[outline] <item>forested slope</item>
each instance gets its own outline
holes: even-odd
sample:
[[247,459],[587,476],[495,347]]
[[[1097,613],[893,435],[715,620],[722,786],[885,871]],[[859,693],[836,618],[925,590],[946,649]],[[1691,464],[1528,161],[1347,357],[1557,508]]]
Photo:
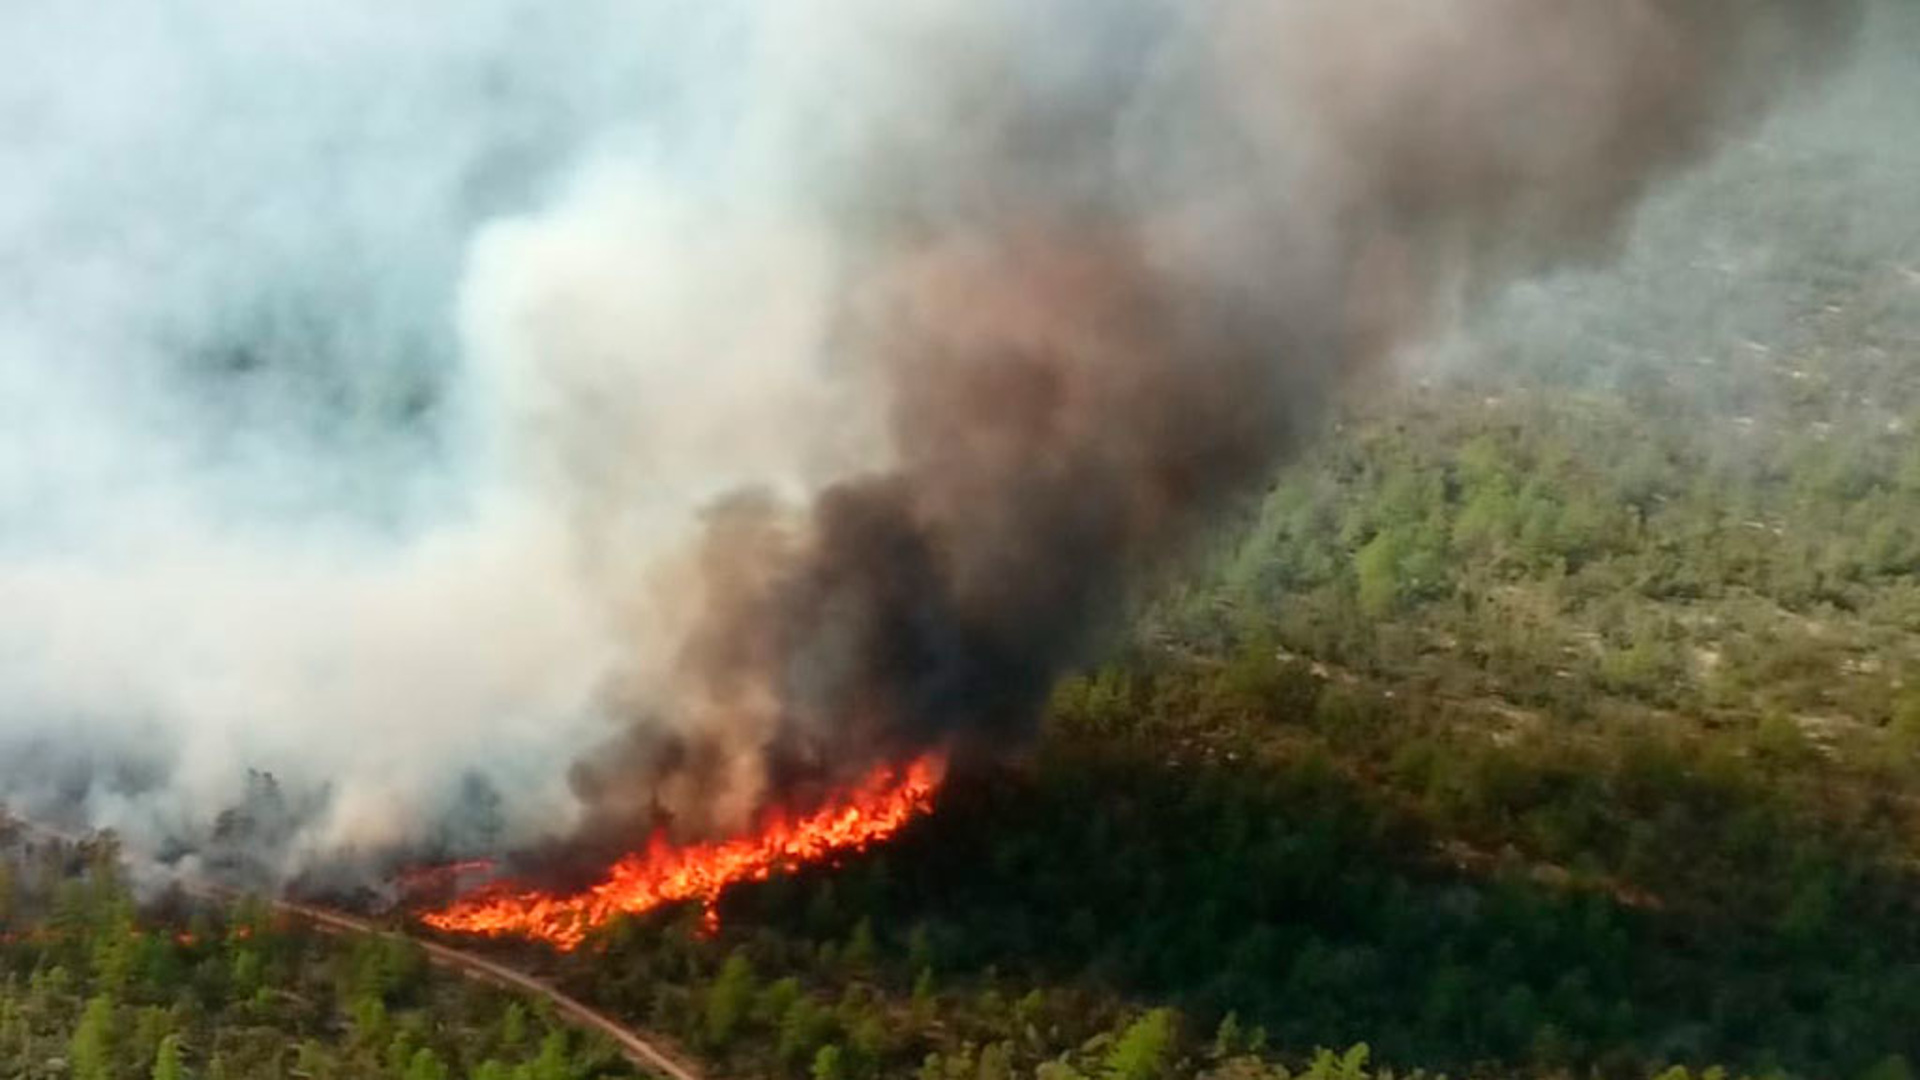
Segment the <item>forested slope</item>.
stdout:
[[[634,1022],[677,1036],[723,1076],[954,1080],[1408,1076],[1676,1078],[1726,1075],[1902,1080],[1920,1060],[1920,273],[1920,146],[1847,126],[1865,100],[1914,100],[1918,71],[1885,34],[1859,77],[1744,143],[1658,200],[1611,270],[1574,273],[1518,289],[1446,344],[1353,395],[1310,450],[1140,595],[1055,692],[1035,743],[958,765],[934,812],[878,851],[729,892],[714,934],[688,909],[617,923],[570,955],[501,942],[499,954]],[[0,890],[0,1077],[581,1077],[620,1074],[617,1060],[491,991],[435,980],[405,947],[323,941],[247,905],[229,913],[132,910],[110,846],[12,853]]]
[[1889,33],[1857,76],[1661,197],[1612,266],[1522,287],[1394,378],[1360,388],[1310,452],[1142,596],[1087,668],[1058,687],[1041,744],[1017,765],[956,777],[935,815],[884,851],[840,869],[736,892],[714,941],[662,920],[625,926],[563,965],[587,992],[700,1042],[743,1072],[828,1076],[1242,1075],[1349,1068],[1313,1049],[1366,1043],[1373,1063],[1484,1076],[1650,1076],[1672,1069],[1891,1080],[1920,1060],[1920,879],[1920,200],[1911,138],[1859,129],[1867,104],[1916,89]]
[[0,1078],[267,1080],[271,1078],[437,1080],[565,1080],[636,1075],[610,1046],[567,1029],[550,1015],[503,992],[431,970],[419,946],[385,937],[332,937],[253,900],[223,906],[166,892],[137,907],[111,835],[72,844],[27,833],[0,815]]

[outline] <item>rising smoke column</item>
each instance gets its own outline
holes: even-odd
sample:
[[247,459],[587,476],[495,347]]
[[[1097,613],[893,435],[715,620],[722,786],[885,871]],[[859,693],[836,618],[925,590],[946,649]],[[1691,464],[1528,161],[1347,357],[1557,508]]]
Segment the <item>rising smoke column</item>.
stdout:
[[1840,53],[1857,14],[1854,0],[1051,0],[589,0],[559,7],[522,0],[237,4],[222,0],[22,0],[0,52],[0,799],[124,831],[136,851],[197,851],[229,821],[266,823],[258,856],[282,877],[345,854],[530,845],[581,825],[627,841],[661,809],[692,833],[737,826],[757,807],[949,740],[992,745],[1023,734],[1047,685],[1137,571],[1165,557],[1319,426],[1331,394],[1390,376],[1381,361],[1513,278],[1606,252],[1637,200]]
[[1513,277],[1604,253],[1644,193],[1838,51],[1858,15],[1851,3],[1786,0],[1480,0],[1464,4],[1217,0],[1146,19],[1133,49],[1042,86],[1023,81],[1034,36],[1068,42],[1075,25],[1009,15],[918,28],[962,44],[906,58],[911,125],[880,118],[838,162],[844,214],[830,223],[845,247],[830,320],[835,373],[878,404],[887,460],[825,483],[801,503],[747,490],[711,508],[696,564],[700,593],[660,695],[644,701],[622,756],[581,765],[578,783],[603,820],[620,828],[663,807],[697,826],[737,824],[743,809],[805,780],[836,780],[938,743],[992,746],[1024,733],[1052,679],[1136,572],[1177,548],[1219,506],[1260,481],[1325,411],[1331,393],[1375,373],[1382,358]]
[[220,845],[280,878],[316,862],[451,839],[482,844],[469,809],[498,801],[496,843],[529,842],[571,820],[565,765],[600,733],[593,690],[616,650],[574,565],[572,536],[496,473],[464,413],[471,385],[452,323],[468,241],[484,222],[526,209],[612,131],[631,124],[677,67],[672,51],[707,52],[694,29],[663,42],[614,32],[661,20],[653,0],[583,0],[563,14],[530,0],[422,0],[418,3],[189,0],[18,0],[0,37],[0,802],[51,823],[118,828],[133,855],[187,856]]

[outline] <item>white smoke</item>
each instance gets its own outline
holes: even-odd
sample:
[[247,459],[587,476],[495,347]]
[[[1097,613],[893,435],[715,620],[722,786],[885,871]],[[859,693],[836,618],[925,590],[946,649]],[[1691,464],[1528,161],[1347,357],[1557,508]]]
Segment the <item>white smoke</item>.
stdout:
[[[204,838],[215,816],[249,796],[249,770],[270,772],[317,810],[263,854],[281,874],[345,853],[435,843],[473,776],[503,795],[507,845],[568,829],[577,813],[566,772],[670,666],[693,597],[675,561],[719,494],[752,486],[797,502],[826,483],[890,464],[885,409],[838,334],[849,282],[862,280],[863,234],[996,218],[1009,191],[978,181],[977,163],[1020,158],[1058,204],[1089,188],[1166,212],[1162,240],[1188,272],[1309,296],[1272,276],[1317,261],[1318,203],[1240,188],[1294,184],[1309,153],[1367,152],[1365,107],[1313,43],[1376,41],[1354,4],[1252,5],[1135,3],[793,2],[422,0],[404,5],[246,0],[17,0],[0,47],[0,798],[118,830],[147,851]],[[1272,62],[1301,63],[1300,87],[1361,113],[1343,146],[1299,102],[1252,100],[1237,135],[1187,122],[1188,82],[1214,62],[1254,85]],[[1106,102],[1114,161],[1019,127],[1025,100]],[[1488,47],[1454,40],[1431,5],[1400,4],[1374,61],[1421,41],[1473,58]],[[1271,211],[1293,249],[1246,229]],[[1384,78],[1369,86],[1387,103],[1411,92]],[[1539,124],[1581,117],[1591,103],[1575,100]],[[924,93],[926,70],[967,73]],[[1513,156],[1550,175],[1562,158]],[[1354,311],[1355,322],[1394,321],[1397,312]],[[1392,307],[1387,288],[1349,302]],[[1109,85],[1145,71],[1146,87]]]
[[[689,116],[664,98],[682,81],[676,48],[703,49],[680,4],[635,1],[571,4],[563,17],[538,3],[310,4],[127,0],[85,6],[29,0],[12,8],[0,54],[0,793],[36,810],[118,828],[147,850],[197,836],[246,793],[250,768],[314,795],[322,810],[269,858],[290,872],[317,855],[417,842],[430,834],[461,779],[478,773],[508,795],[509,841],[567,824],[566,764],[601,731],[595,699],[618,639],[582,568],[579,540],[521,463],[498,460],[519,420],[479,393],[522,393],[488,358],[512,347],[512,311],[471,315],[477,380],[462,359],[458,299],[471,245],[479,298],[500,292],[498,254],[537,255],[488,222],[525,211],[613,140],[671,137]],[[706,371],[692,331],[637,384],[598,391],[643,393],[624,419],[644,427],[681,388],[665,364]],[[563,295],[601,270],[584,255],[526,301],[577,323],[584,349],[609,310]],[[637,467],[623,479],[644,487],[662,474]],[[623,311],[601,336],[636,329]]]
[[840,60],[869,52],[827,3],[775,9],[669,0],[596,0],[559,9],[525,0],[443,0],[407,5],[118,0],[80,10],[53,0],[24,0],[0,46],[0,797],[31,813],[118,829],[140,851],[193,846],[269,772],[309,814],[246,854],[287,875],[331,858],[445,840],[461,788],[477,776],[505,799],[506,845],[566,831],[576,813],[567,766],[612,732],[607,702],[643,692],[691,603],[672,562],[717,494],[750,485],[794,497],[881,454],[850,382],[824,378],[838,250],[794,201],[807,184],[796,149],[827,137],[816,123],[867,111],[833,104],[839,93],[897,110],[872,73],[861,92]]

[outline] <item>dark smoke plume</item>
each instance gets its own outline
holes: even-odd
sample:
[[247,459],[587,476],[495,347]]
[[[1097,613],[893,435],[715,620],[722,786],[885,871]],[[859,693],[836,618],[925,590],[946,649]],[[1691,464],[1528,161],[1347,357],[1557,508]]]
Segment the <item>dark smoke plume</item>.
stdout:
[[[1830,240],[1860,257],[1910,263],[1892,226],[1913,216],[1903,142],[1915,25],[1908,0],[592,0],[556,5],[529,0],[18,1],[0,58],[0,800],[41,821],[119,829],[133,855],[249,881],[350,880],[392,864],[501,849],[588,854],[587,835],[624,847],[662,817],[688,833],[731,829],[769,800],[804,804],[821,785],[928,746],[1000,748],[1022,737],[1056,672],[1082,658],[1139,571],[1163,563],[1325,423],[1335,394],[1364,393],[1510,281],[1611,255],[1644,197],[1840,58],[1866,5],[1879,26],[1853,88],[1764,130],[1833,172],[1814,185],[1754,152],[1720,160],[1740,184],[1820,200],[1820,230],[1737,206],[1718,227],[1656,238],[1668,284],[1751,213],[1764,261],[1800,267]],[[1690,312],[1725,292],[1662,287],[1671,312]]]
[[661,699],[642,709],[623,751],[580,766],[577,780],[604,827],[664,808],[700,828],[808,780],[841,778],[881,761],[940,744],[996,746],[1025,733],[1049,685],[1135,573],[1181,546],[1219,505],[1248,491],[1319,421],[1333,392],[1375,373],[1381,360],[1516,276],[1607,254],[1632,209],[1658,180],[1704,153],[1842,50],[1860,13],[1846,0],[1286,0],[1216,0],[1150,16],[1102,43],[1112,54],[1042,85],[1023,78],[1033,25],[1015,16],[952,47],[912,49],[914,116],[857,133],[817,155],[841,195],[834,227],[856,238],[832,297],[830,350],[841,378],[870,388],[885,418],[886,464],[821,486],[805,506],[749,490],[710,510],[698,565],[700,598]]

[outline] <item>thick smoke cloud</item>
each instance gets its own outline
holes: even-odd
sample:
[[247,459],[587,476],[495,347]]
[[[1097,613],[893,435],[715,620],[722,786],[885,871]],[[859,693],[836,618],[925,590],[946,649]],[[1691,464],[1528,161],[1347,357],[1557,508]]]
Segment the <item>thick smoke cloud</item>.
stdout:
[[82,14],[32,0],[0,54],[0,728],[0,788],[10,798],[122,828],[150,851],[209,846],[220,810],[259,801],[262,772],[277,776],[265,861],[282,874],[352,851],[523,843],[584,827],[622,836],[666,811],[685,829],[726,828],[764,801],[936,743],[987,744],[1013,737],[1131,574],[1165,556],[1312,432],[1334,392],[1384,376],[1382,361],[1516,277],[1607,253],[1639,199],[1840,55],[1859,13],[1848,0],[1483,0],[1470,4],[1312,0],[673,3],[339,5],[126,1]]
[[[1029,722],[1049,682],[1135,571],[1179,546],[1217,505],[1258,481],[1325,409],[1328,396],[1446,315],[1518,275],[1604,252],[1641,196],[1842,46],[1858,13],[1848,4],[1722,2],[1273,3],[1190,4],[1144,25],[1145,48],[1112,43],[1099,62],[1044,87],[1030,85],[1022,48],[1067,39],[1075,24],[975,12],[941,34],[958,58],[915,68],[909,100],[927,105],[897,133],[886,116],[840,161],[837,185],[856,190],[833,346],[850,379],[876,388],[891,460],[827,484],[801,506],[766,497],[738,499],[713,514],[700,567],[705,591],[668,681],[667,706],[688,718],[683,741],[662,746],[657,722],[643,714],[628,754],[585,767],[583,785],[619,832],[664,800],[670,813],[726,816],[776,790],[944,743],[1001,745]],[[928,116],[952,137],[926,137]]]
[[86,7],[32,0],[10,6],[0,56],[0,796],[31,812],[121,828],[140,851],[203,847],[223,811],[256,802],[249,770],[275,775],[300,821],[272,830],[256,856],[279,873],[340,852],[419,842],[476,780],[508,794],[520,838],[563,827],[573,811],[564,766],[598,731],[592,687],[616,651],[573,564],[573,539],[481,461],[452,320],[470,236],[486,221],[526,206],[657,90],[669,61],[614,34],[636,15],[633,4],[581,4],[562,21],[537,4],[335,5],[126,0]]

